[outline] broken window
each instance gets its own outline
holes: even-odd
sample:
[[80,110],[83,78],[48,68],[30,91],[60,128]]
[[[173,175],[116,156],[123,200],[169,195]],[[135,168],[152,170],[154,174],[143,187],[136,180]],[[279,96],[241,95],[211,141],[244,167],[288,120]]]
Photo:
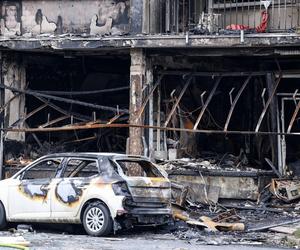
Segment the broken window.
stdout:
[[[159,177],[163,176],[161,174],[151,162],[145,161],[124,160],[123,160],[118,160],[117,162],[121,168],[123,172],[126,176],[133,176],[152,177]],[[134,169],[137,171],[132,171]]]
[[55,177],[56,175],[57,170],[58,170],[62,160],[61,158],[53,158],[55,159],[50,159],[44,160],[38,163],[26,170],[22,173],[21,178],[22,180],[35,179],[49,178],[50,179]]
[[67,164],[64,172],[63,177],[67,178],[77,177],[91,177],[99,174],[99,173],[96,160],[78,159],[70,159]]

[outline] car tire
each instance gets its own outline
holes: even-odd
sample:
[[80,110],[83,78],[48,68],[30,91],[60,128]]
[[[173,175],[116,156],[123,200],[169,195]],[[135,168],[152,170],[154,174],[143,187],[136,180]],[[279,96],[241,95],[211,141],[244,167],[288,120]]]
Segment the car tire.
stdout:
[[7,224],[5,209],[1,201],[0,203],[0,230],[2,230],[6,228]]
[[113,222],[108,209],[103,203],[99,202],[93,202],[88,205],[84,211],[83,217],[83,221],[82,221],[84,229],[85,229],[86,233],[92,236],[103,236],[107,235],[111,233],[113,228]]

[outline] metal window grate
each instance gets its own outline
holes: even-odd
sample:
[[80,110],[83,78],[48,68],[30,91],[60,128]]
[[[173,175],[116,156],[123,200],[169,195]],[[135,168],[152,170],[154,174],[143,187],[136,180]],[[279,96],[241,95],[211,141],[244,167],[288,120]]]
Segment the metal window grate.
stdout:
[[[150,33],[169,33],[173,34],[184,33],[191,30],[197,26],[201,17],[202,13],[211,13],[219,15],[218,22],[218,28],[223,29],[232,24],[242,25],[254,28],[260,25],[262,21],[262,12],[266,10],[264,4],[265,0],[208,0],[204,1],[200,0],[149,0],[149,14],[147,15]],[[285,32],[300,26],[300,0],[271,0],[268,9],[268,21],[267,32]],[[154,25],[156,27],[150,27]]]

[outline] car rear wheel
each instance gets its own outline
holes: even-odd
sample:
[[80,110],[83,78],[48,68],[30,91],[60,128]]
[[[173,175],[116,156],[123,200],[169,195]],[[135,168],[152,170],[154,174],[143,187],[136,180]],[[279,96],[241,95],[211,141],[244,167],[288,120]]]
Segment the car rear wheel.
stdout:
[[94,236],[104,236],[112,232],[113,224],[110,214],[110,213],[106,206],[103,203],[99,202],[91,202],[86,208],[83,215],[83,224],[84,228],[87,233],[88,234]]
[[5,229],[7,225],[6,216],[5,209],[2,203],[0,201],[0,230],[1,230]]

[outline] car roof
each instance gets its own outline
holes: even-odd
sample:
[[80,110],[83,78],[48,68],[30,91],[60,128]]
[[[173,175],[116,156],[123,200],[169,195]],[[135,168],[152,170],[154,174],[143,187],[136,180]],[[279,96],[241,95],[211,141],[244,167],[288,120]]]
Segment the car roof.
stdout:
[[115,153],[111,153],[93,152],[67,152],[63,153],[58,153],[46,155],[41,158],[56,157],[88,157],[97,158],[106,157],[112,159],[127,159],[125,158],[135,159],[133,158],[144,160],[148,160],[150,159],[144,156],[131,155],[125,154]]

